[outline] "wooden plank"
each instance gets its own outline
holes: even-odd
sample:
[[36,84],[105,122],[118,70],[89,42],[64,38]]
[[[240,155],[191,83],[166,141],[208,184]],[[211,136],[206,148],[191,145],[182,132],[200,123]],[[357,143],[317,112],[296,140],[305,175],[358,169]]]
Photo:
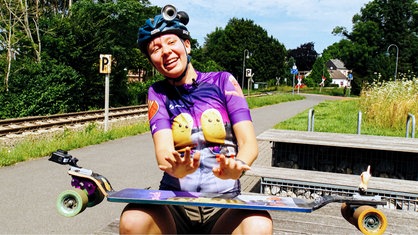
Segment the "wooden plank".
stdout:
[[262,140],[274,142],[291,143],[304,144],[354,148],[381,150],[418,153],[418,139],[397,137],[377,136],[365,135],[345,134],[335,133],[315,132],[284,130],[270,129],[257,136],[257,140]]
[[[274,234],[356,234],[361,235],[362,233],[341,216],[340,207],[340,203],[332,203],[312,213],[293,213],[278,211],[270,212],[274,223]],[[384,234],[418,234],[418,226],[416,225],[418,220],[418,213],[382,208],[378,208],[386,215],[388,222],[388,226]]]
[[[311,183],[316,183],[330,185],[335,185],[352,187],[357,188],[360,183],[360,176],[354,175],[344,174],[325,172],[294,169],[275,167],[252,166],[250,170],[246,172],[246,176],[253,176],[273,178]],[[367,188],[371,189],[405,193],[418,194],[418,181],[402,180],[377,177],[372,177]]]

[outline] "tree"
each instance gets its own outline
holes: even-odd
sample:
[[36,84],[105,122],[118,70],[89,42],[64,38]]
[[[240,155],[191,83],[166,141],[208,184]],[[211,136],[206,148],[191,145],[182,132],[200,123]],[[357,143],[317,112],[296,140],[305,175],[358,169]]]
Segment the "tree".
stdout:
[[144,69],[150,71],[151,69],[147,60],[141,53],[137,47],[136,42],[138,26],[142,25],[145,19],[155,15],[159,10],[158,8],[149,6],[135,0],[126,0],[115,2],[111,1],[103,3],[98,3],[88,0],[80,0],[72,5],[71,13],[67,18],[55,17],[49,17],[44,23],[47,32],[44,36],[48,55],[57,60],[63,62],[76,70],[83,76],[87,78],[84,91],[78,98],[83,105],[83,109],[96,108],[103,104],[103,89],[104,85],[103,76],[98,73],[99,54],[112,54],[112,73],[110,76],[110,102],[112,106],[128,105],[129,101],[127,89],[127,71]]
[[16,52],[15,45],[16,44],[15,29],[17,23],[14,19],[10,10],[5,6],[12,7],[6,1],[4,7],[0,7],[0,21],[3,26],[0,30],[0,51],[5,51],[5,53],[1,53],[2,57],[6,63],[2,64],[1,68],[4,68],[4,88],[7,92],[9,90],[8,86],[10,74],[11,65],[13,57]]
[[418,71],[418,62],[415,57],[418,52],[418,19],[418,3],[413,0],[398,1],[394,0],[374,0],[365,5],[361,10],[360,13],[353,16],[353,29],[351,33],[343,27],[335,27],[333,33],[337,35],[341,35],[346,38],[326,49],[328,51],[342,59],[348,68],[352,69],[355,75],[354,86],[361,87],[364,82],[371,82],[376,78],[376,74],[381,74],[384,80],[392,80],[395,68],[395,58],[396,52],[390,51],[393,55],[389,57],[384,55],[390,44],[396,44],[399,49],[399,61],[398,72],[403,73],[410,71]]
[[40,12],[39,5],[39,0],[31,1],[30,2],[21,0],[1,0],[0,15],[0,22],[2,23],[2,27],[0,27],[0,48],[5,48],[5,53],[2,53],[6,59],[6,63],[4,66],[4,82],[5,90],[8,91],[9,87],[8,85],[11,71],[11,65],[17,54],[26,55],[34,55],[36,61],[41,62],[41,45],[39,25]]
[[[218,28],[213,32],[207,35],[205,44],[201,49],[202,56],[200,58],[209,58],[225,69],[233,74],[240,82],[245,84],[242,79],[243,65],[243,60],[246,55],[244,51],[248,50],[249,54],[249,58],[245,60],[245,68],[251,68],[255,75],[253,80],[265,82],[271,80],[275,81],[275,77],[282,76],[285,74],[285,65],[284,63],[286,54],[285,47],[278,40],[268,36],[267,32],[261,27],[255,24],[252,20],[231,18],[224,29]],[[205,63],[205,61],[200,62]]]
[[[71,15],[66,12],[61,14],[56,12],[57,7],[48,8],[50,2],[42,1],[29,1],[37,6],[39,17],[36,25],[30,24],[31,29],[35,32],[42,32],[35,42],[42,41],[42,48],[39,52],[41,60],[37,60],[30,46],[31,42],[21,23],[25,22],[23,13],[22,19],[13,18],[6,26],[15,26],[11,29],[12,34],[8,33],[7,28],[0,28],[1,41],[0,48],[1,58],[6,58],[7,54],[3,48],[7,49],[7,45],[21,54],[10,64],[10,76],[14,78],[9,84],[10,93],[0,92],[0,101],[2,105],[0,112],[0,118],[8,118],[26,115],[44,115],[59,112],[68,112],[101,108],[104,102],[104,78],[98,72],[99,54],[113,54],[112,64],[110,106],[128,105],[131,94],[128,90],[126,71],[131,70],[151,69],[147,59],[142,55],[136,45],[138,26],[142,25],[145,19],[153,16],[161,10],[157,7],[149,6],[149,2],[133,0],[104,1],[79,0],[71,6]],[[2,16],[4,12],[15,14],[15,7],[8,11],[4,11],[4,5],[0,4]],[[0,60],[1,67],[6,69],[6,60]],[[32,14],[27,14],[28,19],[34,18]],[[3,16],[0,20],[8,20]],[[8,0],[13,2],[18,0]]]
[[320,86],[321,83],[323,78],[327,79],[324,82],[324,86],[326,86],[331,83],[330,78],[330,76],[326,66],[327,61],[330,59],[329,55],[325,54],[321,56],[317,57],[314,64],[313,65],[311,72],[307,78],[305,78],[304,82],[307,86],[312,87],[316,87]]
[[314,44],[313,42],[309,42],[309,43],[302,44],[302,45],[295,49],[289,50],[288,53],[288,58],[292,57],[294,58],[296,62],[296,66],[297,66],[299,71],[310,71],[318,55],[314,48]]
[[68,66],[61,64],[56,61],[47,59],[37,62],[29,58],[17,61],[16,64],[19,68],[19,75],[15,76],[10,82],[10,91],[0,95],[0,102],[2,105],[0,112],[0,118],[22,117],[80,111],[82,105],[77,98],[83,91],[85,79],[78,74],[75,70]]
[[18,49],[21,50],[26,47],[33,52],[35,57],[36,61],[41,62],[41,52],[42,44],[40,39],[41,35],[40,36],[39,22],[41,14],[39,6],[40,1],[38,0],[31,1],[17,0],[8,0],[10,1],[3,0],[4,6],[9,13],[9,17],[13,18],[8,22],[12,23],[16,22],[20,25],[14,29],[21,31],[27,37],[23,38],[26,40],[21,40],[22,44],[20,44]]

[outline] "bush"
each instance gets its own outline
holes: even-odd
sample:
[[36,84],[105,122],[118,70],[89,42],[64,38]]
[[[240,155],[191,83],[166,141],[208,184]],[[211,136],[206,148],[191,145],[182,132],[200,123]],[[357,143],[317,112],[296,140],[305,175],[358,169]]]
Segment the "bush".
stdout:
[[83,94],[83,85],[84,79],[74,70],[71,67],[60,64],[56,64],[45,60],[46,62],[37,63],[30,61],[25,61],[18,66],[14,71],[9,82],[9,92],[3,91],[0,94],[0,100],[2,107],[0,114],[0,118],[12,118],[28,116],[46,115],[51,114],[72,112],[80,110],[80,104],[79,99]]
[[128,86],[129,105],[133,105],[144,104],[146,103],[148,90],[151,85],[156,81],[164,79],[161,75],[158,75],[154,77],[149,79],[144,82],[139,82],[129,83]]

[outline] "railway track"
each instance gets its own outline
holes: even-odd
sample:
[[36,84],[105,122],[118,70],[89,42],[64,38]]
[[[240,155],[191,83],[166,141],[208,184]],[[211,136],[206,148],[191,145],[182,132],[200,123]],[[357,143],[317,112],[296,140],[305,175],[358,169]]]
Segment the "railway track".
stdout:
[[[0,120],[0,137],[6,136],[12,134],[21,134],[27,132],[32,132],[42,130],[47,130],[52,128],[56,128],[83,124],[100,121],[104,121],[104,110],[96,110],[94,111],[89,111],[60,114],[45,116],[39,116],[19,118]],[[109,109],[109,121],[119,118],[123,118],[147,115],[148,108],[147,105],[139,105],[137,106],[129,106]]]

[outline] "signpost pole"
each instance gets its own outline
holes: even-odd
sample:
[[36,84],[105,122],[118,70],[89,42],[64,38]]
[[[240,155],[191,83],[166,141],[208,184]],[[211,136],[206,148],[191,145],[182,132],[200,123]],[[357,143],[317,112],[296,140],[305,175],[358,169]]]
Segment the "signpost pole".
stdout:
[[291,74],[293,74],[292,87],[292,95],[294,95],[295,81],[295,77],[297,73],[298,75],[298,72],[296,64],[294,63],[291,70]]
[[111,55],[107,54],[101,54],[100,57],[99,73],[105,74],[105,104],[104,123],[104,130],[106,133],[108,129],[109,115],[109,84],[111,69]]
[[105,106],[104,123],[104,130],[106,133],[108,129],[109,115],[109,79],[109,74],[106,74],[105,77]]

